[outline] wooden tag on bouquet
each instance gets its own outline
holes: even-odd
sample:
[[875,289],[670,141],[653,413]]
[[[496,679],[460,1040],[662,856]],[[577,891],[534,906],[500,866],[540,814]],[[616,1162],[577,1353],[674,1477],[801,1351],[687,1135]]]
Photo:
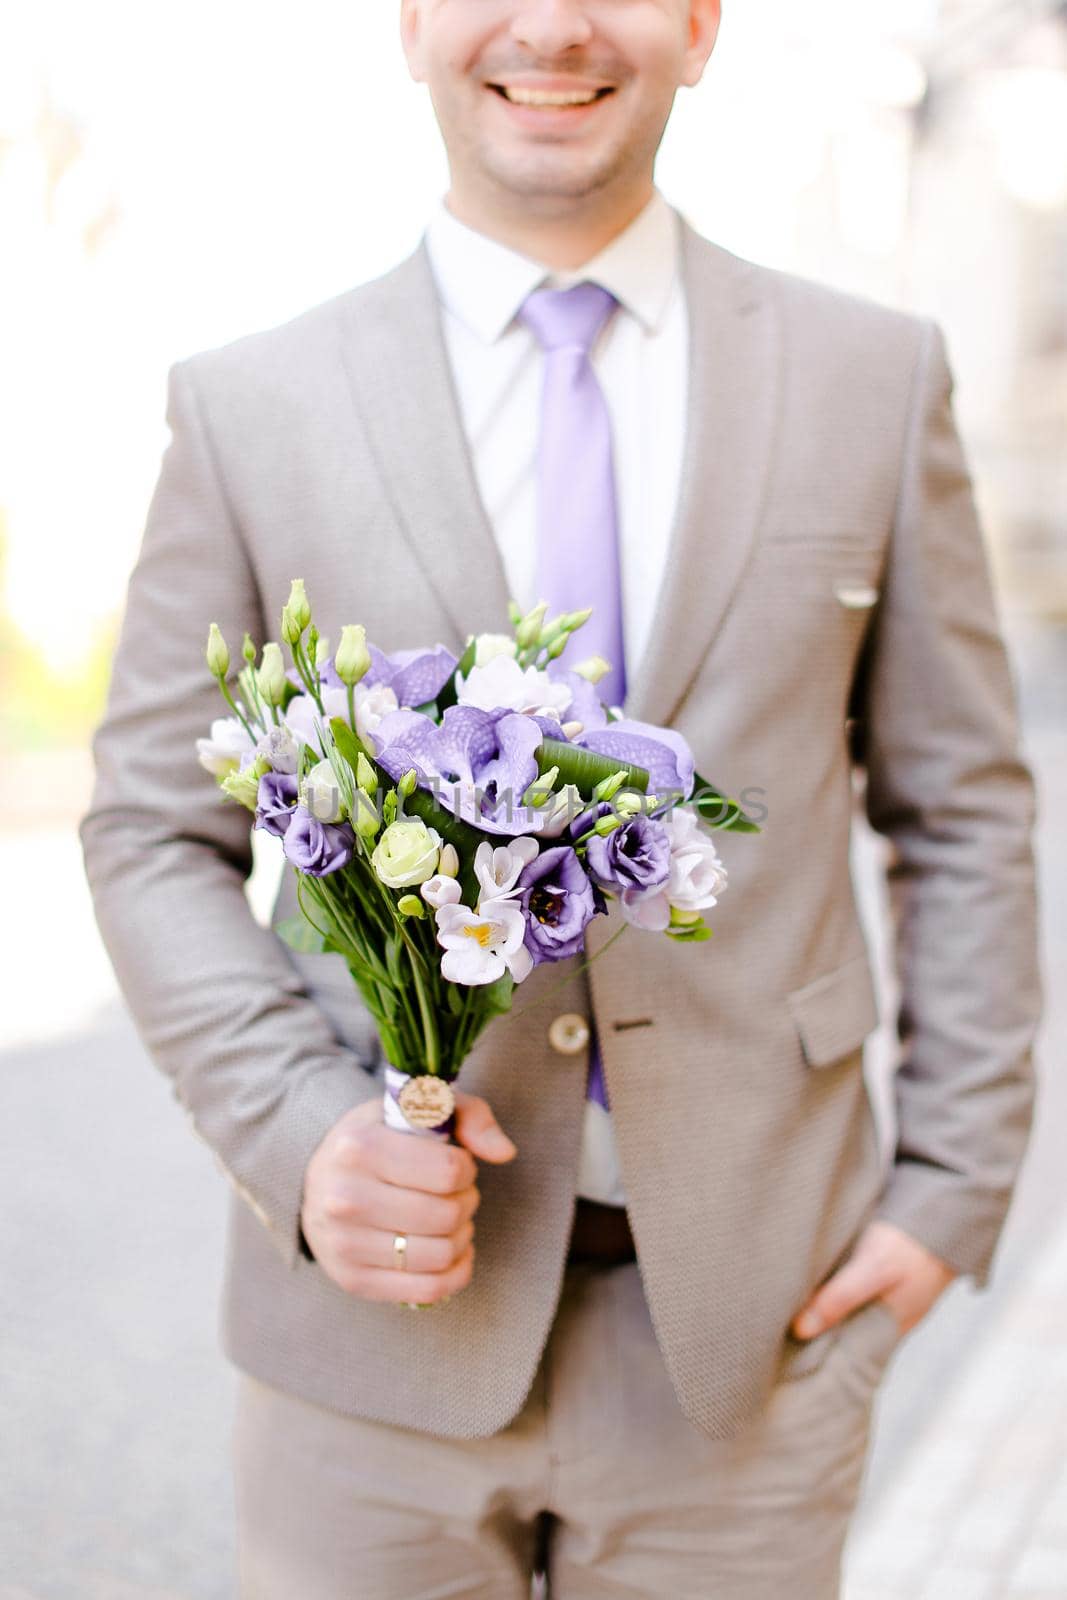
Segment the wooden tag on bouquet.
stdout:
[[399,1106],[408,1123],[421,1128],[435,1128],[447,1120],[455,1110],[455,1095],[451,1085],[448,1081],[438,1076],[425,1074],[409,1078],[397,1096]]

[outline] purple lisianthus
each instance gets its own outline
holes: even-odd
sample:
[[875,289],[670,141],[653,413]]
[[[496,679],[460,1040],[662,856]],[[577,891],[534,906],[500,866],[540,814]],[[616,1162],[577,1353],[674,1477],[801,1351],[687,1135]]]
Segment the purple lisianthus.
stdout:
[[298,782],[295,774],[273,771],[260,776],[257,793],[257,803],[254,828],[260,828],[278,837],[284,837],[290,825],[297,799]]
[[526,919],[525,945],[536,964],[566,959],[582,950],[585,927],[602,905],[598,905],[594,888],[573,848],[567,844],[544,850],[525,867],[519,877],[517,898]]
[[284,837],[283,850],[288,861],[306,874],[318,877],[325,876],[347,865],[352,856],[355,839],[352,829],[347,823],[331,824],[319,822],[305,806],[297,804]]
[[434,701],[458,665],[457,658],[446,647],[439,645],[431,649],[410,649],[387,653],[370,643],[368,649],[372,664],[363,681],[368,686],[382,683],[393,690],[399,707],[414,707]]
[[[670,872],[671,848],[667,830],[657,819],[638,813],[620,824],[605,837],[594,836],[587,840],[585,862],[587,871],[603,889],[616,893],[626,890],[648,890],[660,887],[666,882]],[[574,839],[587,830],[601,817],[611,813],[613,807],[607,802],[601,802],[577,819],[570,830]]]

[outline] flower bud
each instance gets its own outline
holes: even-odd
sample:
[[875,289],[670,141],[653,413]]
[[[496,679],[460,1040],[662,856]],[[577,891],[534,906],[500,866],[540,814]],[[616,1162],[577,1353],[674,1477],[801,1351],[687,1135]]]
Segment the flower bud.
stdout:
[[594,832],[601,837],[607,836],[621,825],[623,819],[618,814],[608,814],[598,819],[594,825]]
[[611,801],[628,779],[626,770],[620,769],[598,783],[593,789],[593,800],[598,801]]
[[217,623],[211,623],[209,631],[209,636],[205,654],[208,667],[213,676],[222,680],[228,671],[230,662],[229,651]]
[[251,638],[250,634],[246,631],[243,638],[242,651],[243,658],[248,665],[254,667],[256,656],[256,648]]
[[354,830],[359,837],[366,840],[373,839],[378,833],[382,820],[375,799],[362,788],[358,788],[354,794],[350,821]]
[[314,655],[314,664],[317,670],[321,672],[329,659],[330,643],[327,636],[318,636],[316,639]]
[[407,894],[400,897],[397,903],[397,909],[402,916],[415,918],[423,918],[426,914],[426,909],[423,900],[417,895]]
[[287,680],[280,646],[275,642],[268,642],[263,647],[261,664],[257,673],[257,686],[264,700],[271,706],[281,705],[285,699]]
[[460,863],[458,853],[454,845],[448,842],[441,848],[437,871],[439,876],[454,879],[458,876]]
[[270,770],[269,762],[263,756],[258,756],[241,771],[229,771],[219,779],[219,786],[227,796],[254,812],[257,805],[258,789],[260,777]]
[[632,793],[619,793],[614,803],[616,813],[622,820],[627,820],[645,811],[646,796]]
[[670,925],[676,927],[689,927],[699,923],[703,920],[700,911],[684,911],[672,905],[670,913]]
[[358,784],[369,794],[375,793],[379,786],[379,781],[375,768],[361,750],[358,755],[357,760],[356,776]]
[[510,599],[508,603],[508,616],[513,628],[516,628],[522,620],[522,613],[521,609],[514,599]]
[[539,638],[547,611],[547,602],[542,601],[522,618],[516,627],[516,643],[519,649],[528,648],[538,643]]
[[579,720],[571,720],[561,724],[561,730],[565,738],[569,740],[577,738],[584,728],[584,724]]
[[323,759],[310,769],[300,784],[300,800],[316,819],[323,824],[335,824],[344,819],[344,808],[336,775],[329,760]]
[[359,624],[349,624],[342,628],[340,643],[334,657],[335,670],[345,685],[351,686],[359,682],[370,669],[371,659],[367,648],[365,628]]
[[611,669],[610,663],[600,655],[594,655],[576,664],[572,670],[594,685],[600,682],[608,673]]
[[590,607],[567,613],[562,621],[567,632],[573,632],[586,623],[593,614],[593,608]]
[[557,659],[561,656],[569,641],[569,635],[565,632],[554,637],[549,644],[548,642],[546,653],[549,660]]
[[527,788],[523,796],[522,806],[535,809],[539,809],[546,805],[551,797],[554,785],[559,775],[559,766],[554,766],[545,772],[539,775]]
[[417,771],[412,767],[402,775],[397,786],[399,796],[404,799],[408,798],[417,787]]
[[304,579],[293,579],[291,583],[290,594],[287,603],[287,608],[299,636],[309,625],[311,621],[311,609],[304,589]]

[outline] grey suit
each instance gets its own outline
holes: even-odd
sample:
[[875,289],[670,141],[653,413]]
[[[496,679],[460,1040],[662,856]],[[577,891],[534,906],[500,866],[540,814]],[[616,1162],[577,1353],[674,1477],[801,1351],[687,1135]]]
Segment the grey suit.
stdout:
[[[546,1031],[558,1011],[595,1012],[644,1291],[670,1382],[686,1417],[715,1440],[735,1434],[766,1402],[775,1382],[819,1365],[839,1332],[795,1348],[786,1325],[875,1214],[890,1219],[984,1285],[1029,1131],[1033,1092],[1030,1046],[1038,1010],[1030,778],[1018,755],[1012,697],[938,325],[739,259],[683,226],[683,263],[692,335],[688,436],[671,558],[648,654],[631,678],[628,713],[679,727],[705,774],[767,807],[763,834],[718,836],[732,884],[714,914],[715,940],[695,950],[629,931],[586,975],[541,967],[474,1050],[462,1082],[488,1099],[520,1152],[508,1166],[482,1166],[475,1278],[449,1305],[422,1315],[344,1295],[297,1247],[302,1177],[311,1152],[347,1107],[381,1093],[376,1039],[338,957],[296,958],[250,917],[242,890],[250,862],[247,812],[220,802],[192,747],[220,706],[202,660],[209,620],[231,640],[273,637],[292,576],[303,576],[323,633],[357,620],[387,649],[503,626],[507,588],[461,429],[426,252],[282,327],[178,363],[170,372],[170,443],[130,589],[106,715],[94,741],[98,782],[81,832],[101,930],[146,1045],[234,1185],[222,1331],[227,1355],[248,1374],[339,1412],[469,1440],[504,1429],[528,1396],[560,1295],[579,1147],[586,1061],[554,1052]],[[854,756],[865,766],[868,816],[893,842],[904,1052],[896,1087],[900,1140],[890,1172],[882,1171],[861,1060],[877,1007],[847,864]],[[610,917],[590,937],[598,950],[615,929]],[[293,910],[288,878],[275,917]]]

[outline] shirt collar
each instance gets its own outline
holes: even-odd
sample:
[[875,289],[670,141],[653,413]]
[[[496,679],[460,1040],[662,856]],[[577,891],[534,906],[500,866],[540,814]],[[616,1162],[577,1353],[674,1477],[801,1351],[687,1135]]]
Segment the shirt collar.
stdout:
[[502,336],[530,292],[543,283],[551,287],[563,287],[590,278],[609,290],[650,332],[656,332],[663,322],[678,269],[679,242],[678,213],[656,188],[644,207],[619,234],[580,268],[556,271],[461,222],[447,207],[443,197],[436,203],[423,236],[442,303],[486,345]]

